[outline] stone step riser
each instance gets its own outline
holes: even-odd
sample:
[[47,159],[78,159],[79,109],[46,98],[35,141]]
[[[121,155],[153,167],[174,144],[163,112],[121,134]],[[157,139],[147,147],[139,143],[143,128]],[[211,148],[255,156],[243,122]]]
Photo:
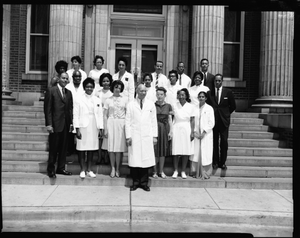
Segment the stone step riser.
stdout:
[[128,206],[113,207],[109,206],[92,207],[88,206],[70,206],[68,207],[40,207],[34,208],[20,207],[15,207],[3,208],[3,217],[5,221],[27,222],[64,222],[68,221],[77,222],[121,222],[125,223],[132,222],[167,222],[171,224],[188,223],[192,223],[207,224],[211,223],[213,228],[216,224],[226,224],[230,225],[234,224],[239,225],[249,225],[291,227],[293,226],[293,217],[289,214],[274,214],[266,212],[261,212],[261,214],[257,214],[257,212],[233,212],[218,210],[198,209],[197,212],[184,210],[186,212],[184,215],[181,209],[176,210],[171,208],[167,209],[159,209],[161,208],[152,209],[134,206],[130,210]]
[[45,126],[27,125],[2,125],[2,132],[11,132],[28,133],[48,133],[46,128]]
[[45,125],[45,120],[43,119],[35,119],[21,118],[5,117],[2,118],[2,122],[3,124],[16,125],[36,125],[34,126],[41,125],[39,126]]
[[[258,169],[252,168],[235,168],[237,167],[231,168],[229,165],[227,170],[216,169],[212,171],[212,176],[221,177],[245,177],[268,178],[292,178],[292,168],[288,168],[283,170],[282,169],[270,168],[263,169],[263,168]],[[16,164],[2,163],[2,172],[15,172],[38,173],[47,173],[47,163],[43,163],[29,164],[23,163],[25,164]],[[99,174],[110,175],[111,170],[110,166],[106,165],[93,165],[92,170],[95,174]],[[68,164],[67,166],[67,170],[73,173],[79,175],[80,171],[80,167],[77,163],[76,165]],[[168,176],[172,176],[174,171],[173,166],[164,166],[164,173]],[[128,166],[124,165],[120,167],[120,173],[124,175],[129,175],[129,170]],[[186,172],[189,173],[189,169],[187,169]],[[150,176],[153,174],[150,172]]]
[[292,149],[281,149],[269,148],[271,149],[266,148],[262,148],[260,149],[256,148],[252,148],[234,147],[229,147],[228,150],[228,156],[262,156],[279,157],[283,157],[287,156],[289,157],[293,156]]
[[239,124],[231,124],[229,127],[229,131],[238,131],[236,132],[244,131],[248,131],[252,132],[256,131],[261,132],[267,132],[269,131],[269,127],[265,125],[251,125],[247,124],[243,125]]
[[20,118],[20,117],[28,119],[44,119],[45,117],[43,112],[32,112],[16,111],[5,111],[2,113],[3,117],[5,117]]
[[26,143],[21,143],[10,141],[2,141],[2,149],[7,150],[20,150],[37,151],[48,151],[49,147],[47,142],[35,143],[30,142]]
[[[202,188],[217,188],[262,189],[274,189],[279,190],[292,189],[293,184],[291,178],[252,178],[242,179],[226,177],[212,177],[208,180],[201,180],[193,178],[184,179],[180,178],[174,179],[170,178],[166,179],[161,178],[157,179],[149,178],[149,186],[154,187],[179,187]],[[65,185],[88,186],[124,186],[128,187],[132,185],[132,179],[123,176],[119,178],[111,178],[107,175],[99,175],[95,178],[91,178],[87,177],[83,179],[76,175],[69,176],[57,175],[57,179],[49,178],[46,174],[42,176],[6,176],[6,172],[2,172],[2,184],[15,184],[38,185]]]
[[245,139],[236,139],[230,138],[232,139],[228,139],[228,146],[231,147],[266,147],[270,148],[274,147],[276,148],[280,147],[281,148],[285,147],[285,143],[281,141],[271,140],[264,140],[266,141],[260,140],[259,141],[251,140],[252,141]]
[[258,125],[262,125],[264,120],[263,119],[255,118],[231,118],[231,124],[245,124]]
[[15,105],[11,106],[9,105],[7,106],[3,106],[3,111],[15,111],[32,112],[42,112],[43,114],[43,106],[19,106]]
[[44,135],[37,135],[28,133],[20,134],[12,134],[2,133],[2,141],[11,141],[9,140],[17,141],[38,141],[42,142],[43,141],[47,142],[48,140],[49,135],[45,133]]
[[263,132],[258,132],[260,131],[254,132],[241,132],[230,130],[229,131],[229,139],[279,139],[279,135],[277,133]]

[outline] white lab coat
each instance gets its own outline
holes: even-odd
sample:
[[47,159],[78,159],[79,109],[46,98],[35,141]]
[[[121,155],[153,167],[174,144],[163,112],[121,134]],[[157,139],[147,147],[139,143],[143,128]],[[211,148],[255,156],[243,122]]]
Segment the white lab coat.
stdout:
[[125,124],[125,129],[126,139],[131,138],[132,140],[132,145],[128,147],[128,162],[130,167],[134,167],[147,168],[155,165],[155,156],[154,151],[153,138],[158,136],[157,122],[156,115],[156,108],[154,103],[148,99],[144,99],[143,105],[143,109],[140,108],[140,103],[139,99],[135,99],[128,103],[126,111]]
[[[88,104],[87,99],[85,94],[83,94],[74,105],[73,112],[73,124],[75,128],[87,127],[89,123],[89,115]],[[97,96],[92,95],[94,107],[94,113],[96,121],[97,129],[103,129],[103,111],[101,101]]]
[[[195,115],[195,125],[194,132],[198,132],[198,134],[203,133],[201,132],[206,131],[206,135],[204,137],[201,141],[197,138],[195,136],[194,141],[194,151],[195,149],[194,155],[190,155],[190,160],[197,163],[200,156],[200,152],[201,150],[202,165],[204,166],[209,165],[212,163],[213,151],[213,130],[212,130],[215,124],[214,111],[212,107],[206,103],[205,103],[201,111],[201,120],[199,120],[200,109],[196,110]],[[200,149],[200,145],[201,143],[201,147]]]
[[[124,86],[124,90],[121,94],[126,100],[126,102],[129,102],[133,100],[134,98],[135,87],[134,82],[134,78],[132,74],[126,71],[125,72],[123,76],[122,75],[121,81],[123,82]],[[115,74],[112,77],[114,81],[119,79],[119,72]]]

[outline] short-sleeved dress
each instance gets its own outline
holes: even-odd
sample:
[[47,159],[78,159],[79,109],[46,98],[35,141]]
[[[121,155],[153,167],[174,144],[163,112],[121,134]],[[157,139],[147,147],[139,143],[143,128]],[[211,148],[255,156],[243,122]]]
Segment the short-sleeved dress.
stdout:
[[101,89],[102,88],[99,84],[99,80],[101,75],[104,73],[109,73],[109,71],[107,69],[103,68],[100,70],[99,71],[96,67],[95,69],[93,69],[89,72],[88,77],[90,77],[95,80],[95,92]]
[[170,104],[166,103],[162,105],[156,102],[155,104],[156,108],[157,115],[158,135],[158,139],[157,143],[154,147],[155,153],[155,157],[164,157],[170,155],[169,146],[168,135],[170,131],[169,121],[168,121],[170,113],[172,110],[172,108]]
[[104,103],[104,109],[108,109],[107,131],[108,129],[107,147],[108,152],[126,152],[127,150],[126,140],[125,133],[125,121],[126,103],[126,99],[122,96],[121,95],[118,97],[112,96],[106,99]]
[[172,154],[175,155],[189,155],[194,154],[194,143],[190,141],[191,127],[190,122],[190,118],[195,116],[194,113],[195,106],[190,103],[186,102],[183,106],[178,101],[174,106],[174,122],[173,127],[172,148]]

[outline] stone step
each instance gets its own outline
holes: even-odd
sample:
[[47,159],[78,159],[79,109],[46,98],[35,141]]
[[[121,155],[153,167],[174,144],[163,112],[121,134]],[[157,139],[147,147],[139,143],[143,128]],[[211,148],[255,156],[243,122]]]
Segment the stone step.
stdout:
[[239,139],[229,138],[228,141],[228,146],[231,147],[282,147],[280,148],[285,147],[285,143],[286,142],[282,141],[267,139]]
[[47,133],[29,133],[11,132],[2,132],[2,141],[18,140],[19,141],[34,141],[47,142],[48,140],[49,134]]
[[[265,178],[263,177],[284,178],[292,178],[292,167],[273,167],[241,166],[232,166],[228,165],[228,170],[223,170],[219,169],[213,170],[212,176],[217,177],[258,177]],[[25,161],[27,162],[19,161],[2,161],[2,172],[15,172],[38,173],[47,173],[47,162],[41,162]],[[95,174],[99,174],[110,175],[111,169],[110,165],[93,165],[92,168]],[[80,171],[79,163],[75,162],[71,164],[67,164],[67,170],[75,174],[79,175]],[[168,165],[164,167],[164,173],[168,176],[172,176],[174,170],[172,165]],[[122,165],[120,171],[121,174],[125,175],[129,175],[129,169],[127,165]],[[153,169],[149,169],[149,174],[151,177]],[[187,173],[189,173],[189,169],[187,169]]]
[[42,101],[34,101],[33,106],[43,106],[44,104],[44,102]]
[[18,125],[2,124],[2,132],[11,132],[28,133],[48,133],[46,127],[43,125]]
[[[179,187],[202,188],[235,188],[258,189],[275,189],[279,190],[286,189],[292,189],[293,182],[292,178],[259,178],[237,177],[218,177],[212,176],[210,179],[204,180],[189,177],[186,179],[179,178],[175,179],[171,178],[164,179],[160,178],[156,179],[149,177],[149,185],[152,187]],[[125,186],[127,187],[132,185],[132,179],[127,176],[121,175],[121,178],[112,178],[108,175],[101,174],[94,178],[88,178],[82,179],[77,175],[66,176],[58,174],[56,179],[50,178],[44,173],[31,173],[17,172],[13,173],[9,172],[2,172],[2,184],[15,184],[38,185],[64,185],[93,186]]]
[[248,147],[229,147],[228,150],[228,156],[233,156],[231,155],[238,156],[261,156],[280,157],[286,157],[284,156],[292,157],[293,155],[293,151],[292,149],[280,148],[268,148]]
[[6,150],[2,149],[2,161],[6,160],[13,161],[47,161],[48,159],[48,154],[50,154],[46,151],[37,151],[19,150]]
[[32,106],[16,105],[3,105],[2,107],[3,111],[15,111],[32,112],[43,112],[43,106]]
[[230,124],[229,129],[229,131],[239,131],[237,132],[244,131],[249,131],[253,132],[256,131],[265,132],[269,131],[269,127],[266,125],[253,125],[247,124],[249,125],[244,124],[246,125],[236,124]]
[[2,123],[12,125],[45,125],[45,119],[37,119],[22,117],[17,118],[15,117],[2,117]]
[[231,118],[259,118],[260,113],[250,112],[234,112],[231,114]]
[[245,124],[258,125],[262,125],[264,120],[259,118],[231,118],[231,124]]
[[228,156],[227,159],[226,164],[232,166],[254,166],[258,167],[261,166],[280,167],[292,167],[293,165],[293,158],[291,157],[280,157],[254,156]]
[[45,117],[43,112],[21,111],[3,111],[2,113],[3,117],[10,117],[14,118],[15,117],[20,118],[25,118],[32,119],[30,118],[37,119],[44,119],[44,117]]
[[9,141],[2,141],[2,149],[7,150],[19,150],[36,151],[47,151],[48,149],[48,142],[28,141],[15,141],[11,140]]
[[232,139],[236,138],[245,139],[279,139],[279,134],[270,132],[258,131],[239,131],[229,130],[229,139],[232,138]]

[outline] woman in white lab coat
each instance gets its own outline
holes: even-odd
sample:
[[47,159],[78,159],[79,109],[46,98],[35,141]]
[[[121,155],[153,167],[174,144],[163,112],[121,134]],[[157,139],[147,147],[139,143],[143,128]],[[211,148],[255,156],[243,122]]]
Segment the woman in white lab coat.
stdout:
[[120,57],[117,62],[118,62],[118,66],[119,72],[113,75],[113,81],[117,80],[121,80],[123,82],[124,86],[124,90],[121,94],[125,99],[127,103],[133,100],[134,98],[135,85],[134,84],[134,78],[132,74],[126,71],[127,62],[126,58],[122,57]]
[[207,97],[207,93],[204,91],[200,91],[198,95],[199,103],[198,109],[195,114],[194,145],[194,154],[190,156],[191,166],[191,173],[196,176],[197,166],[199,169],[199,177],[203,179],[209,179],[212,171],[213,144],[213,128],[215,124],[214,111],[212,107],[206,103]]

